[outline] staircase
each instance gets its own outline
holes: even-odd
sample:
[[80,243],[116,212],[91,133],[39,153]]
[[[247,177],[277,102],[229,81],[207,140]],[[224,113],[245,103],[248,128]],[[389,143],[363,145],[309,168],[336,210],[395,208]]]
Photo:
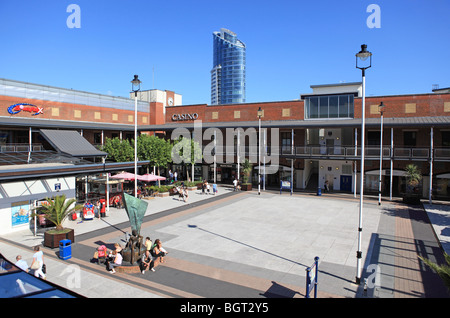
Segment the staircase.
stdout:
[[310,177],[308,183],[306,187],[306,190],[315,191],[317,191],[318,187],[318,173],[312,173]]

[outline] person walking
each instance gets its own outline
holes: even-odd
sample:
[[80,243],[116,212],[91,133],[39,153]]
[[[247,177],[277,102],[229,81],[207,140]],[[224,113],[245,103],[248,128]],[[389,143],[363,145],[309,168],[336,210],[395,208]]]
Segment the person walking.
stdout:
[[17,255],[16,258],[16,263],[14,265],[26,272],[28,273],[29,272],[29,268],[27,262],[24,260],[23,260],[21,255]]
[[33,259],[30,268],[34,270],[34,275],[35,277],[39,277],[39,276],[44,279],[46,279],[46,275],[44,273],[42,269],[44,264],[44,259],[43,252],[41,251],[39,246],[35,246],[34,249],[35,253],[33,255]]

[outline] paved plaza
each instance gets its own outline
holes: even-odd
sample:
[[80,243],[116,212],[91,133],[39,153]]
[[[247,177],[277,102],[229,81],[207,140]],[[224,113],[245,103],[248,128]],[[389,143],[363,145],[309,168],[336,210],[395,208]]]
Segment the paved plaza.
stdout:
[[[449,212],[442,206],[434,204],[425,207],[442,216],[431,224],[422,206],[413,207],[397,202],[384,201],[380,207],[377,200],[369,197],[364,201],[362,243],[363,277],[368,279],[368,288],[355,284],[358,231],[359,199],[350,194],[325,194],[319,197],[313,194],[266,191],[260,195],[256,192],[233,192],[232,188],[220,187],[218,195],[202,195],[200,191],[192,191],[188,203],[178,201],[176,197],[157,198],[150,200],[140,234],[153,240],[159,238],[169,253],[164,263],[159,265],[154,272],[109,274],[104,267],[91,262],[95,248],[102,244],[112,247],[116,242],[123,246],[130,232],[130,226],[125,210],[112,208],[105,218],[81,222],[67,221],[66,226],[74,228],[76,237],[72,247],[72,258],[65,261],[58,258],[58,251],[44,248],[49,280],[87,297],[113,298],[120,297],[183,298],[257,298],[274,297],[305,298],[306,268],[312,265],[315,257],[319,257],[318,298],[398,298],[449,297],[440,278],[420,261],[416,255],[421,255],[439,263],[443,262],[441,244],[446,240],[447,230],[441,220],[447,218]],[[12,261],[18,253],[30,264],[33,252],[31,247],[42,243],[42,230],[36,236],[29,230],[3,236],[0,240],[0,252]],[[442,227],[432,229],[435,224]]]

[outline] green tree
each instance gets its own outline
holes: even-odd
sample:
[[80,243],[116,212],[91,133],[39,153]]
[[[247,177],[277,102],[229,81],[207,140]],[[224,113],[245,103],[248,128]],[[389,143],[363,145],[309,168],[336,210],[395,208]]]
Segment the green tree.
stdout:
[[[171,153],[174,162],[179,163],[184,163],[186,166],[191,165],[193,171],[194,164],[203,158],[202,153],[202,149],[198,142],[197,143],[194,139],[181,137],[177,140],[175,140]],[[187,170],[188,177],[189,179],[189,173]]]
[[171,154],[172,149],[172,145],[170,140],[165,140],[156,136],[144,134],[138,137],[138,151],[137,151],[139,159],[149,161],[149,166],[154,166],[158,167],[158,175],[159,173],[159,167],[168,165],[172,161]]
[[[40,210],[40,212],[44,213],[44,217],[55,224],[57,231],[63,230],[62,224],[65,219],[74,212],[81,209],[82,205],[71,206],[76,202],[75,198],[67,200],[65,195],[55,196],[53,199],[46,198],[46,202],[42,205],[34,209],[36,210]],[[36,217],[36,212],[31,215]]]
[[127,140],[121,140],[116,137],[111,139],[110,138],[106,138],[105,142],[101,150],[108,153],[108,159],[117,162],[125,162],[134,161],[134,140],[133,145]]
[[244,162],[242,164],[243,178],[243,182],[244,184],[248,183],[248,181],[250,174],[252,170],[252,165],[250,161],[246,158]]

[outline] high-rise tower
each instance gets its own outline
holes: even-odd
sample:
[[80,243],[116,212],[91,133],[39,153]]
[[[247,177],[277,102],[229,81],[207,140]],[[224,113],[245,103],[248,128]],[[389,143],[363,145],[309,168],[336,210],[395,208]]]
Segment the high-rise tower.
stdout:
[[245,61],[246,47],[244,43],[238,39],[235,33],[227,29],[221,28],[220,32],[213,32],[213,68],[211,71],[211,105],[237,103],[245,103]]

